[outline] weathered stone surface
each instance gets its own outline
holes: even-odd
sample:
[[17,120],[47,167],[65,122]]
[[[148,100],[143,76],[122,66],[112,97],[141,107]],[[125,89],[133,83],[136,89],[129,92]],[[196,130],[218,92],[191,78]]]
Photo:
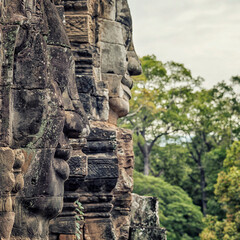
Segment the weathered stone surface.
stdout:
[[131,222],[135,224],[134,225],[138,226],[149,227],[155,227],[159,226],[158,209],[158,203],[157,198],[151,197],[146,197],[140,196],[136,194],[132,194],[133,199],[132,203],[131,212]]
[[102,73],[107,73],[120,75],[124,75],[127,67],[126,57],[127,53],[125,46],[116,44],[114,43],[108,43],[102,42],[100,43],[101,55],[101,65]]
[[25,160],[22,150],[18,149],[14,150],[8,147],[0,147],[0,239],[9,239],[11,231],[13,226],[15,214],[13,210],[15,206],[15,196],[18,191],[22,189],[23,185],[23,178],[21,168]]
[[52,234],[57,233],[57,235],[60,231],[63,234],[68,234],[75,233],[76,229],[75,225],[75,221],[70,221],[73,220],[65,217],[58,217],[56,220],[55,224],[51,225],[51,232]]
[[86,219],[85,222],[85,236],[84,236],[86,240],[91,240],[110,239],[116,239],[114,233],[113,229],[112,222],[109,218],[103,219],[105,218],[98,218],[96,219]]
[[66,235],[62,234],[59,236],[59,240],[76,240],[76,236],[74,235]]
[[[1,196],[5,194],[7,192],[11,192],[12,188],[13,189],[15,182],[14,176],[13,173],[13,167],[15,159],[14,158],[14,151],[9,148],[1,148],[0,151],[0,162],[1,166],[0,171],[1,172],[0,177],[1,181],[0,182],[1,183],[0,194]],[[4,209],[2,208],[1,208],[2,210]]]
[[[124,26],[120,23],[115,21],[104,19],[100,19],[98,22],[99,26],[99,30],[98,39],[100,42],[110,43],[115,44],[124,45],[125,41],[126,41],[124,33],[124,31],[126,31]],[[109,33],[111,30],[111,36]],[[116,56],[113,57],[116,58]],[[114,58],[110,59],[113,60],[113,59]]]
[[0,239],[9,239],[14,220],[15,215],[13,211],[13,205],[12,201],[11,192],[14,187],[15,183],[15,178],[13,172],[13,167],[15,159],[13,150],[9,148],[0,148]]
[[84,154],[83,154],[81,150],[76,150],[74,151],[73,151],[72,155],[69,161],[68,162],[70,169],[70,175],[73,176],[84,177],[88,175],[88,165],[87,156]]
[[68,30],[68,35],[71,41],[74,41],[83,43],[87,43],[90,41],[88,31],[90,27],[90,20],[91,22],[90,16],[86,15],[80,16],[82,15],[72,16],[66,15],[66,27]]
[[129,240],[167,240],[166,235],[166,229],[161,228],[145,227],[132,227],[130,231],[130,235]]
[[[87,143],[82,152],[87,155],[87,176],[78,175],[78,170],[75,171],[74,166],[78,169],[82,162],[82,157],[76,156],[69,161],[73,174],[65,185],[67,191],[79,193],[79,199],[85,207],[84,239],[128,239],[130,222],[131,193],[133,184],[132,176],[133,166],[132,138],[130,132],[121,130],[107,122],[115,124],[118,118],[127,114],[129,110],[129,100],[131,96],[130,90],[132,86],[130,75],[141,73],[141,68],[137,56],[129,53],[135,49],[129,48],[131,42],[131,20],[130,12],[126,1],[121,1],[121,5],[116,1],[81,0],[74,1],[64,0],[66,27],[71,44],[76,65],[75,70],[78,93],[86,112],[91,120],[91,132],[87,139]],[[131,74],[128,69],[128,58],[130,54],[135,60],[131,66]],[[124,16],[125,11],[128,16]]]
[[110,125],[96,122],[92,123],[91,132],[89,136],[87,146],[82,150],[88,155],[88,174],[82,186],[79,187],[78,191],[81,195],[79,200],[83,203],[85,215],[84,239],[116,239],[111,218],[111,212],[113,208],[112,199],[113,201],[113,195],[112,191],[116,185],[118,177],[118,161],[116,153],[116,129]]
[[115,21],[116,17],[116,4],[117,0],[111,0],[113,1],[106,0],[102,0],[104,1],[100,1],[100,15],[102,18],[111,20]]
[[0,239],[4,239],[2,240],[8,239],[10,238],[10,234],[13,226],[15,214],[12,212],[1,212],[0,215]]
[[121,240],[128,239],[129,234],[130,220],[130,211],[132,200],[131,194],[133,189],[133,161],[134,155],[133,151],[132,136],[129,130],[118,129],[117,134],[117,153],[119,164],[119,176],[117,184],[114,190],[114,198],[113,203],[114,205],[112,213],[113,222],[115,234],[117,239]]
[[132,199],[131,214],[131,223],[130,236],[129,240],[166,240],[166,229],[160,228],[160,226],[158,214],[158,202],[157,198],[140,196],[136,194],[132,194],[133,200]]
[[[15,0],[9,1],[3,0],[0,5],[1,19],[1,30],[0,58],[1,62],[0,93],[0,187],[0,238],[8,240],[13,226],[11,239],[48,239],[49,225],[49,220],[61,212],[63,204],[64,183],[70,173],[68,164],[66,162],[70,156],[72,148],[67,139],[73,137],[86,137],[89,131],[88,122],[77,92],[74,71],[74,64],[69,41],[62,22],[63,18],[63,7],[59,6],[58,11],[51,0],[27,1]],[[62,13],[61,19],[58,12]],[[63,95],[66,90],[67,94]]]

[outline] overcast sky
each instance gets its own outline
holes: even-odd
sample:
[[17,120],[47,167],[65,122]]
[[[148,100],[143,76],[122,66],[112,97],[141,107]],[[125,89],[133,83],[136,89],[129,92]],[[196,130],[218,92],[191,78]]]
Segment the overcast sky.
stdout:
[[134,42],[137,54],[141,56],[149,54],[155,54],[159,60],[165,62],[171,60],[182,63],[191,70],[194,76],[202,76],[206,81],[205,85],[210,87],[217,82],[223,80],[227,80],[234,75],[240,75],[240,0],[128,0],[133,18],[133,26]]

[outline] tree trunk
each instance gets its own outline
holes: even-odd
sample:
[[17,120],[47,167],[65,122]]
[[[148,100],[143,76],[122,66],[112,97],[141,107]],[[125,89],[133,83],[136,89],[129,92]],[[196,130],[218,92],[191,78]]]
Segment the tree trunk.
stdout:
[[202,204],[202,210],[204,217],[206,216],[206,212],[207,208],[206,203],[206,197],[205,186],[206,188],[205,174],[204,170],[202,166],[200,166],[201,183],[201,196],[202,200],[201,198]]
[[150,172],[150,153],[148,151],[148,147],[146,143],[145,143],[143,147],[144,149],[143,155],[144,157],[144,175],[148,176]]
[[202,211],[202,212],[205,218],[206,215],[207,208],[206,199],[206,192],[205,190],[206,186],[205,171],[202,165],[202,157],[203,151],[198,151],[196,150],[197,157],[194,157],[194,155],[192,152],[191,154],[193,158],[197,164],[200,171],[200,179],[201,195]]

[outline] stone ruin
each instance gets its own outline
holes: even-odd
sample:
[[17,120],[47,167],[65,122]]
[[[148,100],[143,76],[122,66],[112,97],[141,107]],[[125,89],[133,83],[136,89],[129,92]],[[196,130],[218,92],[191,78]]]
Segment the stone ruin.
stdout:
[[[1,21],[0,36],[0,145],[0,239],[27,240],[33,239],[68,240],[76,239],[77,224],[81,225],[81,240],[118,240],[137,239],[130,236],[134,157],[131,131],[117,127],[117,119],[126,115],[129,111],[130,90],[133,84],[131,76],[141,74],[141,67],[132,43],[132,21],[127,0],[0,0],[0,17]],[[77,223],[76,216],[76,201],[80,201],[84,207],[84,220]],[[159,235],[158,239],[165,239]]]

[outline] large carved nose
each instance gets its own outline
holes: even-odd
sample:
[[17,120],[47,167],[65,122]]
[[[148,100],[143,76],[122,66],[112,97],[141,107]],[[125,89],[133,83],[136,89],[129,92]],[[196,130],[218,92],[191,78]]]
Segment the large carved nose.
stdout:
[[130,48],[129,49],[127,54],[128,60],[128,71],[130,76],[136,76],[141,74],[142,72],[141,62],[140,61],[136,53],[133,45],[131,44]]

